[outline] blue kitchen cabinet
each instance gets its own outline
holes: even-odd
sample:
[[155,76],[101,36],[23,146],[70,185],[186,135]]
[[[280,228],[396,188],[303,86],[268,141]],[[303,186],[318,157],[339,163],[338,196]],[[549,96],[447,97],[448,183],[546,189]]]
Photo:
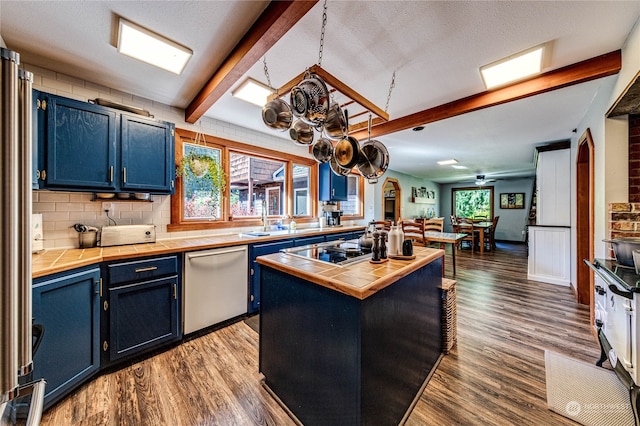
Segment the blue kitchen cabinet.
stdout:
[[174,125],[170,123],[144,118],[146,117],[121,114],[121,141],[120,145],[122,174],[120,188],[125,191],[138,192],[172,193],[174,184]]
[[32,95],[32,189],[39,189],[40,183],[40,172],[43,168],[44,160],[40,158],[39,153],[44,151],[44,147],[40,145],[44,143],[44,139],[46,132],[46,117],[42,102],[44,98],[43,94],[39,91],[34,89]]
[[275,253],[283,249],[294,247],[294,242],[293,238],[288,240],[257,244],[250,245],[249,250],[249,291],[248,312],[253,313],[259,310],[260,304],[260,266],[255,259],[259,256]]
[[40,188],[55,190],[108,192],[145,192],[170,195],[174,190],[174,124],[124,112],[115,109],[53,95],[40,93],[40,102],[45,112],[42,125],[37,134],[39,151]]
[[34,280],[33,287],[33,315],[34,323],[44,325],[44,332],[41,343],[34,357],[33,379],[44,378],[47,382],[45,393],[45,408],[50,406],[97,372],[100,366],[99,336],[100,306],[100,270],[96,267],[89,267],[57,274]]
[[46,159],[44,182],[44,187],[50,189],[56,188],[74,190],[88,189],[103,190],[117,190],[115,177],[116,167],[117,116],[115,112],[107,108],[53,95],[45,95],[47,120],[46,141],[44,155]]
[[182,337],[180,308],[181,304],[181,278],[178,255],[171,255],[124,262],[111,262],[104,266],[107,290],[104,294],[102,331],[103,337],[103,364],[107,365],[116,361],[142,353],[168,343],[177,341]]
[[347,201],[348,197],[348,185],[347,176],[340,176],[333,173],[328,162],[319,164],[319,201]]

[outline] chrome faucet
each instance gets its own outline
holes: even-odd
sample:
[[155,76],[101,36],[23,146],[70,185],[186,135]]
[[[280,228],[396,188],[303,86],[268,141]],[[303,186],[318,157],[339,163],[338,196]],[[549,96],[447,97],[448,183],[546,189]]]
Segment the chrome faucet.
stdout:
[[267,210],[267,203],[266,199],[263,199],[262,202],[262,217],[263,231],[267,231],[268,229]]

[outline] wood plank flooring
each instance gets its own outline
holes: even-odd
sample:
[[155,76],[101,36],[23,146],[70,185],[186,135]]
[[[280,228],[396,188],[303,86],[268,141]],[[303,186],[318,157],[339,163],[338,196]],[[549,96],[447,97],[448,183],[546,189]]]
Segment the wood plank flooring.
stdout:
[[[569,288],[526,280],[526,248],[522,245],[499,243],[496,252],[471,253],[467,250],[457,251],[458,344],[443,359],[409,418],[407,425],[571,425],[575,423],[546,409],[544,350],[549,349],[589,362],[595,362],[599,354],[597,345],[589,330],[589,312],[587,307],[576,304]],[[227,327],[184,343],[146,360],[96,378],[43,414],[42,425],[290,425],[295,424],[260,385],[258,369],[258,335],[241,320]],[[447,258],[447,277],[451,277],[450,254]]]

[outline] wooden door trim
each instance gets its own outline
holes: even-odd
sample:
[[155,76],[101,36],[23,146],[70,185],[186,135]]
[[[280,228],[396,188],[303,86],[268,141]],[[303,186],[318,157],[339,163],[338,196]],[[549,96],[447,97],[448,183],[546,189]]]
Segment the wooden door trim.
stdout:
[[381,188],[381,211],[382,219],[384,219],[385,203],[384,189],[388,183],[392,184],[396,192],[395,198],[396,198],[395,212],[396,222],[399,222],[401,218],[400,214],[401,210],[401,201],[402,203],[401,188],[399,182],[396,178],[387,177],[384,182]]

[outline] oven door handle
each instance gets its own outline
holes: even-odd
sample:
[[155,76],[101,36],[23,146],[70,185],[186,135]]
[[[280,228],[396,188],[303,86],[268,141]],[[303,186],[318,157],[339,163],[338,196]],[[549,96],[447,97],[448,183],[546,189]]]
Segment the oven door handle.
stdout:
[[622,297],[632,300],[633,300],[633,292],[620,290],[615,284],[609,284],[608,286],[610,291],[615,294]]
[[633,300],[633,292],[622,290],[620,290],[616,284],[611,282],[611,278],[604,274],[600,269],[600,268],[594,265],[586,259],[583,259],[583,262],[599,276],[608,286],[609,290],[613,293],[617,295],[628,299]]

